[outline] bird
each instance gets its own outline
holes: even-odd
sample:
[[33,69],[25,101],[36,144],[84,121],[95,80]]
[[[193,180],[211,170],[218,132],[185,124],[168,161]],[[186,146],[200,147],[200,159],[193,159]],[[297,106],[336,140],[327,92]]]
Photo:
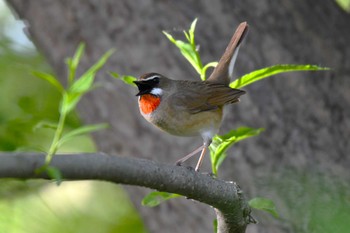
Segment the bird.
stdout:
[[225,51],[208,79],[204,81],[177,80],[168,78],[164,75],[154,72],[147,73],[142,75],[134,82],[138,88],[138,104],[141,115],[149,122],[164,131],[170,134],[180,136],[201,136],[203,140],[203,144],[198,148],[176,162],[176,165],[180,165],[193,156],[200,152],[201,153],[194,171],[199,171],[202,162],[214,135],[218,133],[223,117],[223,107],[228,104],[236,103],[240,101],[239,97],[246,93],[244,90],[236,89],[229,87],[230,80],[240,46],[248,30],[248,23],[242,22],[237,28]]

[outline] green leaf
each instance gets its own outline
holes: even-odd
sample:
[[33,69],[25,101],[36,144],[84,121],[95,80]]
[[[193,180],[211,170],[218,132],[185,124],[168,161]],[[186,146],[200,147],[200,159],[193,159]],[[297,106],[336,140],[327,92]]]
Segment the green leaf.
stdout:
[[150,207],[154,207],[165,201],[170,199],[175,198],[181,197],[181,195],[164,192],[159,192],[155,191],[157,192],[152,192],[145,196],[142,201],[142,205]]
[[68,80],[69,86],[72,84],[75,78],[75,76],[76,70],[78,66],[85,49],[85,44],[82,42],[81,42],[78,47],[73,57],[74,58],[68,58],[66,61],[66,62],[68,65],[69,71]]
[[49,177],[50,178],[55,180],[57,185],[61,185],[60,184],[62,181],[62,176],[61,172],[58,168],[51,166],[46,166],[46,169],[45,170],[47,174]]
[[120,80],[121,80],[125,83],[133,86],[136,87],[136,84],[133,82],[137,80],[137,78],[133,76],[125,75],[121,77]]
[[215,68],[217,66],[218,62],[211,62],[207,64],[203,67],[203,68],[201,72],[201,78],[203,81],[206,80],[206,72],[208,68],[213,67]]
[[60,113],[68,113],[73,110],[79,101],[80,99],[84,94],[92,89],[94,80],[95,78],[96,72],[101,69],[103,65],[107,62],[108,58],[112,55],[113,51],[114,50],[109,50],[87,71],[77,80],[71,85],[67,93],[68,94],[63,95],[63,99],[62,100],[60,109]]
[[[192,23],[189,30],[187,38],[191,45],[195,45],[194,34],[196,26],[196,25],[198,18],[195,18],[195,19]],[[188,39],[189,36],[190,39]]]
[[228,133],[224,135],[221,136],[217,135],[213,137],[213,140],[209,148],[210,150],[211,159],[212,165],[212,172],[217,175],[217,172],[219,167],[227,156],[226,151],[237,142],[256,135],[260,134],[263,130],[262,128],[257,129],[245,127],[241,127],[236,130],[232,130]]
[[56,78],[52,75],[46,73],[34,71],[35,72],[32,72],[33,75],[37,77],[47,81],[48,82],[57,89],[60,93],[64,93],[64,89],[63,87]]
[[92,66],[76,81],[71,86],[68,91],[70,93],[78,93],[83,94],[90,90],[90,89],[92,85],[96,74],[103,66],[107,61],[109,57],[113,54],[113,50],[110,50],[107,52]]
[[178,47],[181,53],[190,63],[201,77],[203,80],[203,65],[195,43],[195,36],[194,36],[196,24],[197,22],[197,17],[192,23],[189,30],[184,32],[186,38],[189,43],[179,40],[175,40],[172,35],[164,31],[163,32],[168,39],[174,44]]
[[189,33],[184,30],[183,32],[184,32],[186,38],[190,43],[191,39],[189,34],[187,34]]
[[86,125],[75,129],[62,136],[60,140],[58,141],[57,146],[59,147],[66,142],[78,136],[96,131],[103,129],[108,128],[108,124],[95,124],[91,125]]
[[92,86],[93,82],[95,77],[93,73],[86,74],[88,75],[83,76],[74,82],[71,86],[68,91],[68,93],[71,93],[83,95],[85,93],[89,91]]
[[63,114],[67,114],[73,110],[79,101],[82,95],[81,93],[65,93],[63,96],[62,101],[61,99],[60,109],[59,111],[61,115]]
[[350,0],[336,0],[336,1],[341,8],[348,13],[350,13]]
[[258,197],[252,199],[248,202],[249,206],[255,209],[262,210],[269,213],[275,217],[278,218],[279,216],[278,211],[277,213],[276,207],[273,201],[269,199],[265,198]]
[[175,40],[171,35],[164,31],[163,32],[172,43],[176,45],[179,49],[181,53],[190,63],[195,69],[199,75],[200,73],[201,75],[202,65],[200,59],[199,61],[199,56],[197,56],[195,47],[188,43],[186,43],[180,40]]
[[114,52],[114,50],[112,49],[108,51],[103,55],[102,56],[89,70],[84,73],[81,77],[82,78],[86,76],[88,76],[92,74],[94,76],[96,72],[100,70],[105,64],[109,58]]
[[196,53],[197,53],[195,49],[192,45],[178,40],[176,44],[180,49],[181,54],[186,58],[195,69],[199,75],[200,73],[201,75],[202,65]]
[[163,33],[172,43],[176,45],[176,41],[173,36],[165,31],[162,31]]
[[118,73],[113,72],[109,72],[110,75],[115,78],[121,80],[125,83],[132,86],[136,87],[136,84],[134,82],[135,80],[136,82],[137,78],[133,76],[127,75],[120,76]]
[[268,67],[254,71],[243,76],[232,82],[230,85],[231,88],[241,88],[257,81],[280,73],[299,71],[316,71],[329,70],[329,68],[325,67],[321,67],[314,65],[303,65],[283,64],[279,64],[281,65],[277,65],[269,67]]

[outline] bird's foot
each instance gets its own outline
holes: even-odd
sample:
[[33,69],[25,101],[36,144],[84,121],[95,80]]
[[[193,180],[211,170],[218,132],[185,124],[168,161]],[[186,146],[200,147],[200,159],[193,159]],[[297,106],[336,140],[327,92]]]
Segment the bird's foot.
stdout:
[[190,171],[195,171],[195,169],[194,168],[190,166],[186,166],[186,170],[187,169]]
[[178,166],[182,166],[183,162],[179,160],[177,161],[176,161],[175,165]]
[[211,172],[204,172],[200,174],[206,175],[212,178],[217,178],[215,174]]
[[[185,168],[191,171],[195,171],[195,169],[191,166],[186,166]],[[180,161],[178,161],[174,164],[177,166],[183,166],[183,163]]]

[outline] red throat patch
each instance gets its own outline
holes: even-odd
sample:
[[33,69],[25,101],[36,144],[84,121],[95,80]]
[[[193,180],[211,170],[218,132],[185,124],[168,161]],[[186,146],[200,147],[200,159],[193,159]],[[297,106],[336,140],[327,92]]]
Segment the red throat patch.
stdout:
[[153,112],[159,106],[160,102],[160,97],[155,96],[150,94],[145,94],[140,97],[139,104],[140,110],[141,110],[143,114],[148,114]]

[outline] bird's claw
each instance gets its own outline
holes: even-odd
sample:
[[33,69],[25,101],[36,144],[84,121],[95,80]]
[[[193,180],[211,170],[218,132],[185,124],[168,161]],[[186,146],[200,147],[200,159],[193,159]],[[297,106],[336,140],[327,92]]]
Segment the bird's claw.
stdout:
[[174,164],[177,166],[182,166],[182,162],[180,161],[178,161]]
[[194,168],[190,166],[186,166],[187,169],[191,171],[195,171],[195,169]]
[[204,172],[200,174],[206,175],[212,178],[216,178],[216,175],[214,173],[210,172]]

